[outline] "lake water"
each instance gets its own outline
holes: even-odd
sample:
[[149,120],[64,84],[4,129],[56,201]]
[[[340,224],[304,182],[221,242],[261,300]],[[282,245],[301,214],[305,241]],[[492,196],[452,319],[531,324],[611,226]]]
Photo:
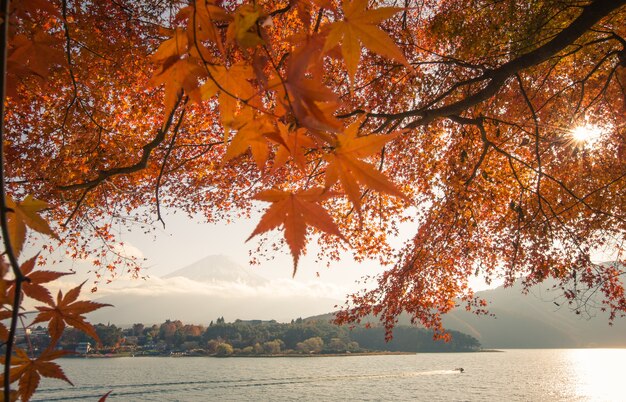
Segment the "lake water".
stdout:
[[[33,401],[78,400],[97,401],[100,396],[112,389],[109,401],[336,401],[341,400],[390,401],[626,401],[626,349],[576,349],[572,350],[507,350],[500,353],[458,353],[408,355],[287,358],[137,357],[101,359],[61,359],[61,365],[76,387],[57,381],[45,380]],[[454,371],[455,367],[463,367],[465,372]]]

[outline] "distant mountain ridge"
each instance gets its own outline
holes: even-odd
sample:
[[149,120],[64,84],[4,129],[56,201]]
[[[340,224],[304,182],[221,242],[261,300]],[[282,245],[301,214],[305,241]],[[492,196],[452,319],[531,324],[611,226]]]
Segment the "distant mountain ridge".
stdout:
[[485,348],[568,348],[591,347],[626,347],[626,317],[616,319],[613,325],[609,325],[608,314],[602,312],[597,308],[590,310],[596,316],[588,317],[583,314],[578,315],[568,307],[566,303],[554,303],[557,293],[549,289],[552,284],[546,283],[535,286],[528,295],[522,294],[522,287],[519,283],[509,288],[499,287],[492,290],[477,292],[477,296],[482,297],[490,303],[488,309],[495,317],[477,316],[462,309],[458,309],[445,316],[443,321],[446,327],[464,332],[477,338]]
[[[443,324],[445,328],[462,332],[472,336],[479,340],[483,348],[543,348],[626,347],[626,317],[617,318],[612,326],[609,325],[608,314],[596,311],[597,315],[588,319],[581,315],[577,315],[566,306],[553,303],[556,293],[547,290],[552,284],[546,283],[533,287],[528,295],[522,294],[522,287],[519,283],[509,288],[499,287],[495,289],[477,292],[476,296],[483,298],[489,302],[488,310],[496,317],[476,315],[459,308],[443,316]],[[399,316],[398,325],[410,325],[410,317],[406,314]],[[333,313],[307,319],[330,319]],[[371,317],[364,322],[378,323],[375,318]]]

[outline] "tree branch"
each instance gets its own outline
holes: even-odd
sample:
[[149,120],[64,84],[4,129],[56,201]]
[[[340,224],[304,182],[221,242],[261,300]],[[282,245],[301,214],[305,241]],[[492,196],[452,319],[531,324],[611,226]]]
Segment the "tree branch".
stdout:
[[462,114],[465,110],[490,98],[498,92],[508,79],[524,69],[540,64],[557,54],[575,41],[602,19],[612,12],[620,8],[626,4],[626,0],[595,0],[583,8],[582,13],[568,26],[543,45],[532,51],[503,64],[499,67],[487,70],[479,77],[470,79],[471,82],[488,82],[483,88],[463,99],[444,106],[430,109],[426,107],[392,114],[372,114],[371,117],[379,117],[391,120],[404,119],[414,117],[419,118],[407,124],[404,128],[413,128],[426,125],[438,118]]
[[168,117],[166,122],[162,128],[158,129],[157,133],[151,141],[142,147],[142,155],[139,161],[134,164],[127,166],[113,168],[101,171],[96,178],[80,183],[72,184],[63,186],[59,186],[59,190],[64,191],[68,191],[80,189],[86,189],[93,188],[109,178],[119,175],[133,173],[146,168],[149,159],[153,150],[161,144],[165,139],[166,135],[170,128],[176,111],[181,101],[180,96]]
[[4,131],[5,109],[8,50],[9,24],[9,0],[2,0],[0,3],[1,10],[0,47],[0,222],[2,234],[2,238],[5,248],[5,252],[9,260],[10,265],[15,277],[15,288],[14,299],[12,303],[12,313],[5,353],[3,386],[4,390],[3,396],[3,400],[7,401],[11,400],[10,395],[10,374],[11,360],[17,326],[22,284],[26,279],[20,269],[10,238],[8,228],[8,218],[7,214],[9,210],[6,203],[6,187],[4,171]]

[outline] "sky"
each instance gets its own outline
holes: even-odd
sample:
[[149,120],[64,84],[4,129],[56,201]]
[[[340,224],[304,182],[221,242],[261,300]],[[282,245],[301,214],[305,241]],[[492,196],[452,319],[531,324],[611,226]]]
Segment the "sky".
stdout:
[[[317,251],[312,243],[309,247],[309,254],[301,257],[296,276],[292,278],[293,261],[286,246],[269,261],[260,259],[261,264],[250,266],[249,250],[256,246],[256,239],[246,242],[259,220],[257,216],[228,223],[208,224],[200,217],[193,219],[183,214],[166,214],[164,215],[166,227],[158,226],[150,235],[141,230],[124,231],[121,239],[125,245],[124,252],[146,260],[141,275],[147,279],[133,279],[123,274],[110,284],[100,282],[97,293],[89,292],[95,278],[89,261],[70,262],[46,268],[57,271],[75,270],[77,274],[64,277],[49,287],[53,295],[59,290],[65,292],[87,280],[81,297],[116,305],[118,309],[103,309],[91,314],[89,319],[95,322],[110,322],[122,325],[142,320],[155,323],[170,319],[181,319],[186,322],[202,322],[203,317],[216,318],[221,315],[230,321],[237,319],[276,319],[281,321],[327,313],[342,305],[346,296],[361,289],[364,285],[355,283],[364,276],[382,273],[384,269],[375,261],[356,262],[349,253],[344,253],[341,260],[332,263],[330,268],[315,262]],[[247,284],[198,282],[183,278],[162,278],[168,274],[213,255],[223,255],[268,281],[261,286]],[[414,224],[408,223],[400,228],[401,236],[392,243],[398,247],[411,237],[415,230]],[[469,281],[475,292],[496,287],[502,283],[495,280],[489,287],[478,277]],[[34,255],[38,250],[33,245],[31,250],[25,250],[24,257]],[[269,235],[279,239],[284,232],[275,230]],[[35,304],[25,303],[26,310],[32,310]],[[605,256],[598,256],[596,260],[606,260]],[[152,310],[158,310],[159,314],[152,314]]]
[[[346,252],[340,262],[333,262],[330,268],[315,262],[317,251],[312,242],[309,248],[309,254],[301,257],[296,276],[292,278],[293,262],[287,247],[273,255],[274,259],[267,261],[260,257],[260,264],[251,266],[249,252],[257,244],[255,239],[246,242],[259,220],[258,216],[229,223],[207,224],[201,216],[194,220],[183,214],[172,214],[164,213],[166,227],[158,226],[153,233],[144,234],[143,230],[123,231],[120,239],[125,245],[124,252],[140,258],[146,258],[141,274],[148,279],[133,279],[122,273],[112,284],[99,283],[97,292],[93,294],[83,290],[83,295],[93,299],[114,295],[147,294],[162,294],[163,290],[169,288],[174,293],[185,291],[198,294],[231,294],[238,291],[249,296],[253,294],[264,300],[270,299],[268,289],[273,288],[285,298],[301,296],[313,304],[317,294],[320,299],[335,300],[319,306],[318,310],[310,310],[312,315],[326,313],[336,304],[343,301],[348,293],[355,292],[363,286],[354,283],[365,275],[374,275],[382,272],[383,268],[375,261],[357,262]],[[189,281],[165,279],[160,278],[210,255],[225,255],[240,265],[269,280],[269,285],[259,289],[220,288],[210,285],[192,286]],[[54,295],[58,290],[66,291],[86,280],[85,290],[91,288],[95,278],[89,260],[70,262],[67,258],[65,262],[46,269],[62,271],[74,270],[77,274],[64,277],[49,286]],[[39,251],[36,244],[23,252],[23,256],[30,256]],[[284,232],[276,230],[270,233],[270,237],[282,238]],[[399,245],[405,239],[397,239]]]
[[[332,262],[330,268],[315,262],[317,251],[313,241],[309,246],[309,253],[301,257],[296,276],[292,278],[293,261],[286,246],[269,261],[260,258],[260,264],[250,266],[249,250],[255,247],[256,239],[245,242],[259,221],[259,216],[215,224],[205,223],[202,217],[194,219],[184,214],[174,214],[164,211],[165,228],[159,225],[154,232],[146,235],[141,229],[122,233],[121,239],[125,245],[125,253],[146,259],[141,275],[146,276],[146,282],[161,286],[156,280],[161,277],[211,255],[225,255],[237,263],[252,270],[255,274],[300,292],[305,287],[316,289],[333,289],[331,293],[337,297],[356,291],[363,286],[355,283],[365,275],[377,275],[385,269],[375,261],[356,262],[350,253],[344,253],[340,261]],[[95,278],[90,272],[92,268],[88,261],[62,264],[48,269],[58,270],[75,270],[78,274],[64,278],[61,282],[52,286],[54,290],[87,281],[91,283]],[[110,294],[118,290],[142,285],[142,279],[131,280],[127,275],[122,275],[111,285],[100,284],[97,292],[92,298]],[[400,227],[401,236],[391,243],[398,247],[410,238],[415,231],[414,224],[408,223]],[[497,287],[501,282],[495,281],[489,286],[480,278],[473,278],[470,283],[476,291]],[[38,251],[34,245],[31,250],[25,250],[24,256],[34,255]],[[283,237],[283,232],[275,230],[269,234],[277,238]],[[606,261],[608,256],[598,255],[594,258],[598,261]]]
[[[125,241],[137,249],[148,259],[146,272],[150,275],[161,276],[190,264],[209,255],[227,255],[243,266],[248,266],[250,261],[249,250],[256,246],[256,238],[246,242],[258,222],[259,218],[241,219],[232,223],[207,224],[202,222],[202,217],[195,220],[179,214],[165,217],[166,227],[156,229],[156,239],[138,232],[125,235]],[[341,262],[334,263],[330,269],[315,263],[316,250],[311,242],[308,255],[301,257],[294,281],[305,282],[318,280],[344,284],[355,280],[364,275],[381,272],[380,266],[374,262],[360,264],[355,262],[349,254],[344,255]],[[278,279],[291,278],[293,265],[292,258],[286,247],[275,255],[273,260],[267,261],[260,259],[260,264],[251,266],[255,273],[269,279]],[[282,231],[272,231],[269,236],[279,238],[283,236]]]
[[[251,266],[249,252],[257,244],[255,239],[246,242],[259,220],[258,216],[229,223],[207,224],[201,216],[194,220],[183,214],[164,214],[166,227],[158,226],[150,235],[141,230],[123,231],[120,240],[125,243],[124,253],[146,259],[141,274],[147,279],[133,279],[123,273],[110,284],[99,282],[97,292],[89,293],[95,279],[89,260],[69,261],[45,268],[57,271],[76,271],[75,275],[66,276],[50,284],[50,290],[55,295],[59,289],[64,292],[86,281],[81,298],[100,299],[128,311],[104,309],[93,316],[96,322],[116,322],[116,318],[131,322],[150,315],[135,304],[156,303],[153,298],[171,298],[172,302],[180,301],[180,314],[175,311],[168,311],[166,317],[153,318],[156,323],[166,318],[181,319],[189,315],[189,301],[183,301],[181,297],[188,296],[195,298],[197,305],[219,304],[226,319],[288,319],[328,313],[343,303],[347,294],[355,292],[363,286],[354,283],[364,276],[381,273],[383,269],[377,262],[369,261],[358,263],[347,253],[329,268],[315,262],[317,251],[311,243],[308,255],[301,257],[296,276],[292,277],[293,261],[287,247],[273,255],[274,259],[267,261],[260,257],[260,264]],[[164,276],[212,255],[223,255],[268,281],[262,286],[246,285],[231,283],[199,283],[183,278],[163,278]],[[36,243],[22,253],[24,257],[33,255],[39,251]],[[270,233],[270,237],[282,238],[284,232],[276,230]],[[31,310],[39,303],[26,301],[25,308]],[[265,316],[249,316],[245,314],[264,314],[268,310],[273,310]],[[242,305],[252,306],[243,311],[234,308]],[[58,250],[53,257],[59,258],[63,250]],[[188,320],[197,320],[192,314]],[[229,304],[234,307],[228,314]],[[399,245],[405,239],[397,239]]]

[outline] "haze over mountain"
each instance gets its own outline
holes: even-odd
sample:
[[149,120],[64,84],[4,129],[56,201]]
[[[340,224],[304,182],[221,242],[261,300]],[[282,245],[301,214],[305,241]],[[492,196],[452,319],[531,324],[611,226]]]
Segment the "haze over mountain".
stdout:
[[253,272],[252,268],[239,265],[227,256],[213,255],[159,278],[151,278],[143,282],[109,291],[109,295],[97,299],[98,302],[111,304],[115,307],[104,308],[90,314],[89,319],[94,323],[103,322],[124,325],[140,322],[147,324],[160,323],[168,319],[178,319],[190,323],[205,324],[222,316],[228,321],[239,319],[256,319],[284,321],[334,310],[335,306],[340,303],[345,291],[336,287],[318,282],[303,284],[289,279],[269,280]]
[[[616,319],[613,325],[609,325],[608,314],[600,311],[598,304],[593,308],[593,299],[589,305],[590,309],[578,315],[558,298],[559,293],[550,289],[553,283],[547,281],[532,288],[528,295],[522,294],[522,285],[518,283],[508,289],[503,286],[493,289],[479,292],[475,294],[489,302],[488,310],[495,316],[479,316],[459,308],[443,317],[443,323],[445,328],[462,332],[472,336],[479,340],[483,348],[570,348],[593,347],[626,347],[626,317]],[[410,325],[409,315],[400,315],[398,325]],[[323,318],[330,318],[331,314],[326,314]],[[370,322],[378,322],[372,318]]]
[[[462,332],[472,336],[479,340],[483,348],[505,349],[510,348],[541,348],[626,347],[626,317],[617,318],[613,325],[609,325],[608,314],[600,311],[598,302],[591,298],[588,305],[589,309],[577,314],[558,297],[560,293],[550,289],[555,282],[548,281],[534,287],[527,295],[522,294],[522,285],[518,283],[509,288],[501,286],[494,289],[476,292],[477,296],[487,300],[489,304],[488,309],[494,316],[478,316],[459,308],[443,317],[443,323],[445,328]],[[409,316],[404,314],[399,317],[398,325],[411,325]],[[331,319],[332,313],[307,318],[309,319]],[[379,323],[377,319],[373,317],[363,322]]]
[[517,284],[510,288],[499,287],[495,289],[476,293],[490,303],[488,309],[495,317],[478,316],[459,309],[447,315],[444,319],[445,326],[468,334],[478,338],[484,348],[568,348],[591,347],[626,347],[626,318],[616,318],[613,327],[609,325],[608,314],[601,312],[597,306],[589,310],[590,316],[585,312],[577,314],[562,301],[557,299],[558,294],[550,289],[550,282],[535,287],[528,295],[521,294],[522,286]]

